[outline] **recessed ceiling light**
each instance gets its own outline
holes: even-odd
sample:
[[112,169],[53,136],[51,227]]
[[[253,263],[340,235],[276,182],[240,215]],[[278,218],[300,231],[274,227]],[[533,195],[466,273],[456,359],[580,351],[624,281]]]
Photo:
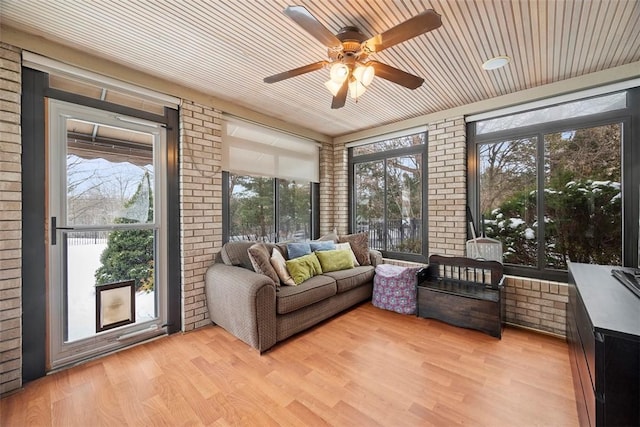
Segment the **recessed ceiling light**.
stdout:
[[502,67],[508,64],[511,60],[509,56],[498,56],[488,60],[483,63],[482,68],[485,70],[494,70]]

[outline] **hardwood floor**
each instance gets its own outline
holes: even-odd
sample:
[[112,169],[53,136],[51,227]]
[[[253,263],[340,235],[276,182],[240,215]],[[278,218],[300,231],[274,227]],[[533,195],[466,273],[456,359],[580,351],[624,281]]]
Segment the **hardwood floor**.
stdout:
[[211,326],[190,333],[173,335],[27,383],[23,390],[0,401],[0,426],[59,426],[262,425],[321,426],[332,425],[365,426],[443,426],[456,425],[487,426],[578,426],[567,344],[562,340],[514,328],[506,328],[501,341],[479,332],[452,327],[438,322],[381,310],[367,303],[279,344],[262,356],[220,328]]

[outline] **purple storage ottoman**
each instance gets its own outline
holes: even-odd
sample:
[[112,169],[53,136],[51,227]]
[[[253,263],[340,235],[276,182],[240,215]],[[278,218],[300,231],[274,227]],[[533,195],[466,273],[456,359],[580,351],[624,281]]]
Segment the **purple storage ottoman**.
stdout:
[[404,267],[387,264],[379,264],[375,269],[372,304],[376,307],[397,312],[403,314],[415,314],[416,310],[416,288],[417,282],[416,273],[420,267]]

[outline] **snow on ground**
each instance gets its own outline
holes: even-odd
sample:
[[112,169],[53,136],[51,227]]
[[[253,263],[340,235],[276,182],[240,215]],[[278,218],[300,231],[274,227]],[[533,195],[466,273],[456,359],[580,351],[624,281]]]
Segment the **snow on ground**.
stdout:
[[[96,335],[96,318],[95,271],[101,266],[100,256],[107,244],[87,244],[83,245],[68,245],[68,281],[67,285],[68,293],[68,336],[67,341],[74,341]],[[136,296],[136,323],[149,320],[155,318],[155,292],[148,293],[138,292]]]

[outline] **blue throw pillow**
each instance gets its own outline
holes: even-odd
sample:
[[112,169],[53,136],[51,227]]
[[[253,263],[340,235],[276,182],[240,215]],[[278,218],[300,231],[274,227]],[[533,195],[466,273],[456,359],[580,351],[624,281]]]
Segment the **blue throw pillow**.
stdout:
[[318,251],[335,250],[335,243],[332,241],[311,241],[313,242],[309,242],[310,248],[312,252]]
[[298,258],[305,255],[311,254],[311,248],[309,242],[298,242],[294,243],[287,243],[287,249],[288,259],[293,259]]

